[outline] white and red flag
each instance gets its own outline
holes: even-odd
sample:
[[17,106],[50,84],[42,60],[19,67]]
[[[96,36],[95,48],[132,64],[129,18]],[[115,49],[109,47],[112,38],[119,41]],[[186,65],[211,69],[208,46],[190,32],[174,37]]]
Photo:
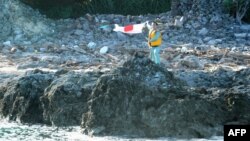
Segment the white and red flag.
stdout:
[[135,24],[127,25],[123,27],[124,26],[120,26],[116,24],[115,25],[115,26],[113,30],[113,31],[126,33],[131,34],[135,34],[142,33],[143,29],[146,25],[147,24],[149,23],[147,22],[146,22],[139,24]]

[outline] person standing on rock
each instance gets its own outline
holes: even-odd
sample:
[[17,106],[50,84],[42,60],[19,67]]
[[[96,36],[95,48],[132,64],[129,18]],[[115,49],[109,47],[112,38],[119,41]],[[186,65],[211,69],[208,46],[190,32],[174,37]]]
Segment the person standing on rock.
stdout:
[[150,49],[150,59],[157,64],[160,64],[160,46],[162,42],[162,36],[160,30],[159,32],[157,26],[158,26],[157,22],[153,22],[150,31],[149,29],[148,40],[148,45]]

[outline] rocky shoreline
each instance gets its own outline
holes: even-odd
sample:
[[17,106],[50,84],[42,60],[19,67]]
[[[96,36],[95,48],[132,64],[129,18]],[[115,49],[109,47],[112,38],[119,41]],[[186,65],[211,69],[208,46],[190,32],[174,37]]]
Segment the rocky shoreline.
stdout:
[[[137,54],[121,66],[107,73],[97,72],[86,73],[63,70],[55,72],[46,72],[39,70],[29,71],[25,74],[21,76],[13,78],[1,84],[0,91],[0,107],[1,115],[10,119],[20,121],[26,123],[40,123],[57,126],[64,126],[81,125],[85,133],[93,135],[126,135],[134,137],[160,137],[165,136],[187,138],[197,137],[200,138],[210,137],[214,135],[222,135],[223,127],[224,124],[249,124],[250,114],[249,115],[250,104],[250,87],[249,82],[250,72],[249,68],[234,72],[226,69],[220,69],[211,73],[200,73],[198,77],[193,77],[193,83],[189,83],[181,79],[182,72],[170,72],[166,69],[156,65],[143,55]],[[179,78],[174,76],[179,74]],[[186,72],[185,75],[191,75]],[[219,80],[215,80],[219,76]]]
[[[0,24],[3,29],[0,36],[0,115],[5,118],[30,124],[39,123],[57,126],[81,126],[84,133],[92,135],[125,135],[133,137],[161,137],[204,138],[223,134],[223,124],[250,124],[250,33],[250,25],[236,25],[233,19],[226,15],[220,16],[216,15],[205,17],[186,17],[185,22],[180,26],[175,24],[176,17],[172,17],[170,13],[164,13],[157,15],[129,16],[117,15],[91,15],[87,14],[83,17],[76,19],[68,19],[54,20],[48,19],[32,9],[16,1],[3,0],[0,4],[0,18],[4,20]],[[111,28],[100,29],[100,25],[107,25],[111,26],[115,23],[122,25],[156,20],[160,21],[164,42],[162,46],[161,55],[162,64],[157,66],[148,59],[148,50],[145,38],[147,33],[132,35],[123,34],[118,32],[113,32]],[[108,48],[107,52],[99,52],[103,47]]]

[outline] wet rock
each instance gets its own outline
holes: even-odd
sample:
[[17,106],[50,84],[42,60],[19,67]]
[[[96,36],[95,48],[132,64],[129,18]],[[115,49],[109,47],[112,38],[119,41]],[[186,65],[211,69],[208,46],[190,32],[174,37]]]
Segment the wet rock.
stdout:
[[[250,89],[249,91],[250,85],[236,85],[238,86],[233,86],[232,88],[221,90],[216,89],[216,88],[211,90],[213,95],[222,95],[225,101],[224,100],[224,104],[227,106],[225,108],[228,110],[227,113],[228,116],[226,122],[225,120],[225,124],[230,124],[234,123],[240,125],[248,125],[250,122],[250,103],[249,105],[250,99]],[[209,93],[211,92],[209,91],[208,91]]]
[[[156,137],[163,136],[196,137],[208,137],[214,134],[222,134],[222,125],[230,122],[249,123],[249,73],[247,69],[240,71],[234,71],[223,68],[214,71],[202,70],[204,62],[212,66],[218,57],[211,56],[212,59],[199,60],[196,56],[192,56],[188,54],[195,54],[193,48],[199,51],[199,58],[204,59],[203,53],[209,56],[211,51],[217,52],[226,47],[233,48],[231,53],[241,51],[249,51],[248,47],[250,34],[244,34],[249,31],[247,26],[235,26],[231,20],[221,13],[220,8],[221,1],[211,0],[180,0],[181,12],[185,18],[183,28],[174,28],[175,19],[168,12],[156,15],[132,16],[112,15],[105,15],[101,14],[93,15],[88,14],[84,17],[75,19],[49,20],[34,10],[16,1],[1,0],[5,5],[0,10],[0,30],[0,48],[2,55],[10,57],[6,64],[18,64],[17,69],[44,68],[57,68],[66,67],[70,69],[87,68],[86,72],[98,70],[102,73],[95,76],[61,70],[50,77],[53,83],[43,84],[47,81],[41,77],[41,88],[34,84],[36,80],[31,79],[27,82],[17,78],[12,82],[15,88],[2,82],[8,75],[0,74],[1,79],[0,98],[0,109],[5,109],[0,113],[14,120],[19,118],[23,122],[28,121],[28,115],[32,122],[44,122],[58,126],[77,125],[82,121],[82,126],[88,134],[107,134]],[[163,30],[163,47],[171,46],[178,47],[173,54],[172,59],[163,61],[170,68],[179,63],[181,67],[185,66],[190,69],[168,71],[156,65],[139,53],[130,61],[110,72],[111,68],[122,62],[127,58],[126,52],[138,52],[127,48],[143,49],[147,46],[144,33],[139,35],[129,35],[118,32],[112,32],[112,23],[124,25],[154,20],[158,17],[162,23],[159,27]],[[33,95],[33,89],[41,97],[42,107],[37,97],[33,104],[27,95]],[[91,50],[107,46],[110,56],[100,55],[100,54],[108,51]],[[35,104],[38,114],[30,116],[35,110],[29,107]],[[100,25],[109,25],[110,28],[100,29]],[[97,85],[94,84],[101,74],[106,72],[98,81]],[[29,88],[28,90],[21,90],[17,85],[22,85],[22,89]],[[26,73],[25,79],[31,77]],[[34,76],[38,72],[29,73]],[[32,120],[36,116],[39,121]],[[14,58],[18,63],[12,62]],[[20,92],[14,92],[14,88]],[[37,50],[36,54],[31,54]],[[242,64],[241,60],[236,60]],[[117,61],[116,65],[112,63]]]
[[[216,134],[221,136],[223,132],[223,123],[233,121],[236,115],[241,124],[244,120],[249,122],[250,118],[246,108],[240,112],[242,116],[238,116],[236,110],[233,113],[227,103],[226,94],[222,92],[218,95],[214,89],[209,91],[196,89],[194,90],[186,88],[184,83],[177,79],[168,71],[156,65],[149,60],[139,55],[138,56],[127,62],[120,68],[110,73],[99,78],[96,86],[91,95],[89,103],[90,105],[88,112],[83,114],[82,123],[81,125],[85,133],[103,135],[124,135],[136,137],[153,137],[170,136],[190,138],[195,137],[209,137]],[[245,96],[241,97],[240,98],[233,94],[235,96],[240,99],[239,101],[243,100],[242,104],[248,106],[249,94]],[[199,95],[195,93],[199,91]]]
[[5,117],[9,117],[10,120],[17,120],[21,122],[30,123],[42,123],[44,122],[43,117],[43,112],[39,98],[43,95],[45,87],[49,86],[53,78],[54,77],[50,74],[37,70],[20,77],[17,77],[1,85],[0,90],[1,99],[0,102],[0,113]]
[[[91,96],[90,107],[89,112],[85,113],[83,117],[82,126],[86,128],[86,132],[93,133],[93,129],[103,127],[99,134],[103,133],[116,134],[132,134],[142,136],[146,136],[147,133],[153,131],[155,125],[148,123],[143,123],[148,121],[142,121],[143,112],[142,114],[144,108],[148,109],[156,107],[162,107],[159,105],[162,105],[168,96],[161,93],[157,90],[160,86],[164,87],[164,91],[168,91],[171,93],[176,93],[180,91],[180,84],[173,85],[177,80],[173,78],[171,73],[163,69],[156,65],[148,59],[143,57],[138,56],[133,59],[125,63],[122,68],[116,70],[112,73],[103,76],[98,80],[97,85],[93,92]],[[146,124],[148,126],[145,130],[144,128]],[[151,120],[157,120],[156,118]],[[152,133],[152,135],[156,133]],[[95,98],[100,97],[97,99]],[[164,130],[163,128],[160,129]]]
[[49,123],[56,126],[60,126],[79,125],[81,122],[81,114],[87,111],[87,101],[90,94],[97,78],[89,76],[90,75],[79,74],[72,72],[70,72],[65,74],[61,74],[61,77],[54,79],[50,86],[46,88],[45,93],[41,98],[42,106],[44,110],[43,113],[44,120],[48,123]]

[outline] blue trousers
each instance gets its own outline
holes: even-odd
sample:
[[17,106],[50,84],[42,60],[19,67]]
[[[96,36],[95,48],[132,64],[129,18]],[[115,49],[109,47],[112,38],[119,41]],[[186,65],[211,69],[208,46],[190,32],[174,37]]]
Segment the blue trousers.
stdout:
[[150,59],[157,64],[160,64],[160,53],[159,55],[160,51],[160,47],[151,47],[150,50]]

